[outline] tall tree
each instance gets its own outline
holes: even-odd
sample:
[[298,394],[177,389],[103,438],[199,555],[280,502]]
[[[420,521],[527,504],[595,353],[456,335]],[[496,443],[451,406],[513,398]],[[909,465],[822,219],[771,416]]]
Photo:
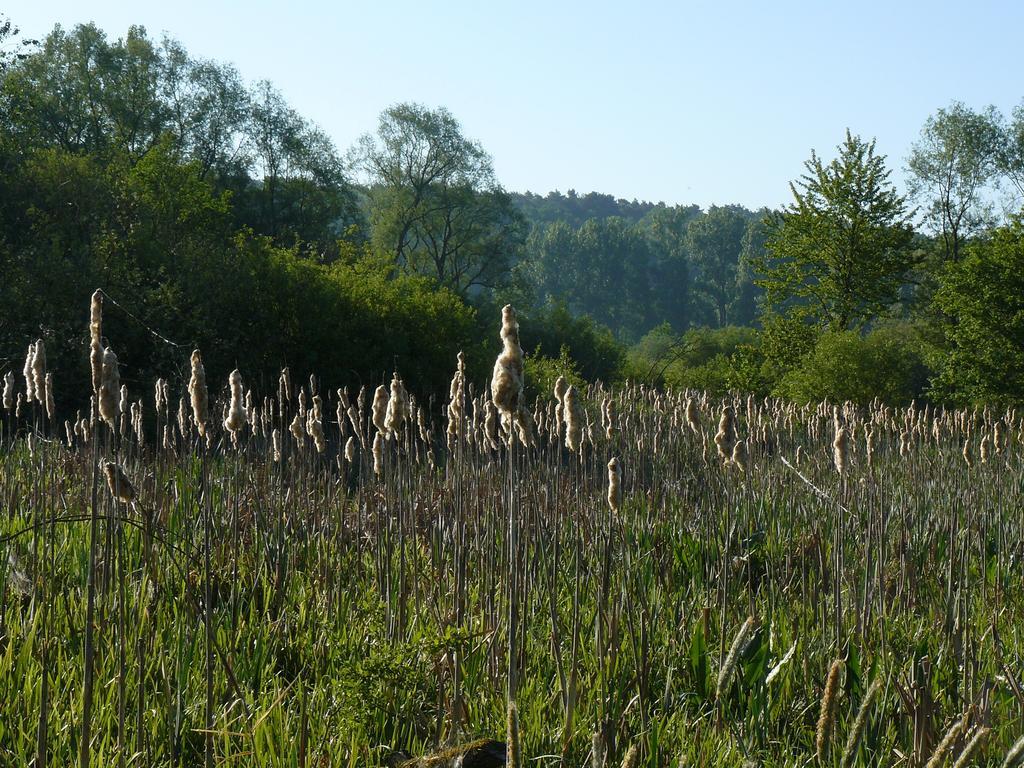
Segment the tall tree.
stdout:
[[815,152],[805,164],[807,172],[790,186],[795,200],[776,216],[768,242],[768,255],[758,264],[768,307],[837,331],[861,327],[886,309],[895,299],[904,276],[914,261],[909,248],[913,232],[905,201],[890,183],[883,156],[875,155],[875,141],[866,142],[848,131],[837,158],[825,165]]
[[496,286],[508,278],[512,253],[526,237],[524,219],[496,180],[491,159],[479,143],[464,136],[459,122],[446,110],[405,103],[392,106],[381,114],[376,135],[363,135],[356,148],[356,156],[368,177],[374,245],[381,251],[392,255],[398,265],[406,270],[433,275],[440,283],[464,294],[475,288]]
[[926,205],[927,217],[935,231],[941,235],[946,259],[959,260],[963,240],[992,224],[992,208],[985,196],[985,190],[995,177],[1002,133],[1001,116],[992,105],[978,113],[955,101],[950,107],[940,109],[926,121],[919,140],[913,147],[908,163],[911,192]]
[[1024,404],[1024,223],[1018,216],[1007,226],[995,230],[990,238],[968,245],[962,261],[946,265],[935,299],[941,314],[946,320],[946,335],[950,349],[944,350],[937,384],[941,394],[962,402],[996,402],[1010,404]]
[[997,159],[998,170],[1009,179],[1016,190],[1018,195],[1018,204],[1024,201],[1024,101],[1013,110],[1011,121],[1004,127],[1004,133]]
[[740,260],[748,219],[743,210],[735,206],[711,206],[706,214],[692,221],[689,225],[686,238],[692,267],[695,291],[709,304],[716,327],[723,327],[732,320],[730,309],[737,297]]

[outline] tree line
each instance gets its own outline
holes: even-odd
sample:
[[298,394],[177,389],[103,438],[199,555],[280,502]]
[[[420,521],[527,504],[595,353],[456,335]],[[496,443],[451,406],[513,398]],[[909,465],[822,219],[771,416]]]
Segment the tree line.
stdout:
[[185,363],[182,349],[200,345],[213,371],[240,364],[271,381],[281,363],[339,384],[375,383],[396,367],[425,393],[442,394],[457,350],[464,349],[477,376],[485,378],[496,307],[510,300],[519,308],[533,377],[540,387],[560,373],[609,381],[628,376],[675,384],[813,398],[1016,402],[1024,397],[1020,205],[1024,189],[1024,108],[1008,117],[956,103],[929,118],[907,162],[910,197],[898,193],[874,144],[848,132],[831,161],[812,153],[788,206],[776,211],[627,201],[596,193],[515,194],[501,186],[489,155],[446,109],[398,103],[344,153],[267,82],[248,84],[232,66],[194,57],[172,38],[153,39],[139,26],[114,41],[92,24],[53,30],[42,42],[20,41],[9,22],[0,30],[0,286],[0,365],[13,368],[26,342],[42,336],[68,374],[85,366],[80,308],[98,285],[124,310],[111,326],[140,376],[173,373]]

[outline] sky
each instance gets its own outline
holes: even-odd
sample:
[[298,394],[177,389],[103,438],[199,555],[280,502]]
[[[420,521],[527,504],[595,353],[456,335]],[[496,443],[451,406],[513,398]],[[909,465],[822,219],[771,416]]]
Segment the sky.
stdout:
[[93,21],[115,39],[139,23],[154,37],[166,33],[182,42],[193,56],[233,63],[247,81],[271,80],[296,110],[323,128],[344,153],[362,133],[373,132],[382,109],[405,100],[448,109],[492,156],[499,181],[511,191],[597,191],[623,198],[701,205],[737,203],[753,208],[789,202],[789,182],[800,175],[812,149],[831,159],[847,128],[866,138],[875,138],[900,188],[906,158],[928,115],[956,100],[978,109],[992,103],[1005,114],[1024,101],[1023,4],[1014,0],[961,2],[904,0],[729,2],[601,2],[518,0],[514,2],[341,1],[113,0],[18,0],[3,10],[27,37],[42,37],[54,27]]

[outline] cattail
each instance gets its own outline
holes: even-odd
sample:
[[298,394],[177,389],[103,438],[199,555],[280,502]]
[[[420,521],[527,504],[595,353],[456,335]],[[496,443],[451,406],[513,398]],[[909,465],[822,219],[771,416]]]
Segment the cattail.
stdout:
[[457,357],[457,369],[450,384],[450,397],[447,412],[448,421],[446,434],[448,449],[453,452],[460,437],[463,433],[464,425],[465,391],[465,360],[464,353],[460,351]]
[[243,404],[243,392],[242,379],[239,369],[234,369],[229,376],[230,402],[227,418],[223,421],[225,429],[232,433],[232,440],[237,444],[238,434],[248,422],[248,413]]
[[191,376],[188,388],[190,397],[194,422],[201,437],[206,437],[206,426],[208,419],[208,395],[205,370],[202,361],[200,352],[197,348],[191,355]]
[[74,429],[70,421],[65,420],[64,424],[65,428],[66,438],[68,448],[72,448],[74,441]]
[[901,458],[907,457],[910,451],[911,434],[909,430],[903,430],[899,437],[900,442],[899,447],[899,454]]
[[375,435],[372,447],[373,465],[374,474],[379,477],[383,471],[383,436],[380,431]]
[[280,428],[274,428],[272,432],[272,444],[273,462],[280,462],[282,455],[282,438]]
[[608,463],[607,467],[608,473],[608,503],[612,511],[617,513],[620,509],[622,496],[621,485],[621,471],[619,459],[614,456]]
[[850,768],[854,764],[857,752],[874,699],[881,687],[881,681],[876,679],[869,687],[865,694],[853,724],[850,730],[841,760],[841,768]]
[[94,394],[98,394],[102,386],[103,370],[103,361],[104,349],[100,343],[94,340],[90,346],[90,364],[91,368]]
[[9,411],[15,406],[15,377],[13,371],[8,371],[4,376],[3,392],[2,394],[3,408]]
[[92,295],[90,306],[90,361],[93,392],[97,394],[102,384],[102,360],[103,356],[102,333],[102,310],[103,302],[101,290],[97,289]]
[[55,400],[53,390],[53,380],[52,373],[46,372],[44,380],[44,389],[46,394],[45,403],[47,418],[52,421],[55,413]]
[[961,717],[951,725],[935,748],[930,758],[926,764],[926,768],[941,768],[966,724],[965,718]]
[[1024,763],[1024,737],[1021,737],[1010,749],[1006,756],[1001,768],[1017,768]]
[[983,464],[987,463],[990,457],[990,437],[986,434],[982,436],[979,447],[979,454],[981,463]]
[[179,433],[183,441],[188,442],[190,434],[189,408],[188,403],[185,397],[180,397],[176,421]]
[[34,394],[37,402],[45,405],[47,397],[46,390],[46,359],[45,346],[42,339],[38,339],[35,343],[34,353],[32,357],[32,374]]
[[102,291],[97,288],[91,296],[90,309],[90,322],[89,327],[91,340],[100,343],[102,336],[102,310],[103,304]]
[[300,413],[296,412],[292,421],[289,426],[289,430],[296,442],[299,448],[303,448],[303,439],[306,434]]
[[955,762],[952,768],[967,768],[971,761],[971,759],[980,748],[986,740],[990,732],[990,728],[982,726],[978,728],[971,739],[965,746]]
[[360,428],[359,415],[354,405],[350,405],[347,409],[346,414],[347,419],[354,433],[362,443],[363,436]]
[[730,459],[730,463],[741,471],[745,472],[747,468],[748,458],[748,453],[746,443],[742,440],[738,440],[734,445]]
[[582,438],[585,415],[583,409],[578,400],[576,388],[570,385],[565,392],[563,398],[563,422],[565,430],[565,446],[572,453],[579,452]]
[[108,487],[113,497],[118,501],[125,504],[130,504],[136,499],[135,489],[120,466],[111,461],[105,461],[102,466],[107,481]]
[[173,430],[169,424],[165,424],[163,427],[163,435],[162,444],[164,449],[169,451],[173,449]]
[[968,468],[972,468],[974,465],[974,461],[972,453],[970,449],[970,439],[968,438],[964,440],[962,451],[962,456]]
[[531,448],[536,446],[535,436],[536,426],[531,411],[523,405],[520,405],[515,415],[513,422],[517,437],[522,445],[526,448]]
[[688,397],[686,402],[685,415],[688,428],[695,434],[701,432],[701,426],[698,413],[697,404],[693,397]]
[[31,403],[36,397],[35,393],[34,364],[34,359],[36,351],[36,347],[34,343],[30,343],[27,351],[25,363],[23,369],[23,376],[26,386],[26,402]]
[[638,748],[633,744],[627,751],[621,764],[621,768],[636,768],[638,763],[639,755]]
[[292,396],[292,384],[289,367],[284,367],[279,375],[278,392],[282,412],[286,403],[290,403]]
[[605,436],[608,441],[612,441],[616,428],[616,419],[615,402],[610,396],[605,398],[602,408],[602,421],[605,431]]
[[498,411],[491,401],[487,400],[484,405],[484,433],[488,446],[492,451],[496,451],[499,446],[498,421]]
[[849,452],[849,434],[846,427],[840,427],[836,432],[833,444],[833,456],[835,468],[840,476],[845,475],[847,467]]
[[714,441],[720,458],[727,462],[731,460],[734,447],[736,441],[735,426],[735,420],[732,409],[729,405],[723,408],[720,418],[718,430],[714,437]]
[[1004,427],[1002,421],[998,421],[993,425],[992,438],[992,444],[994,452],[998,455],[1001,455],[1006,445]]
[[395,372],[390,387],[390,395],[387,402],[384,423],[388,438],[397,438],[409,415],[409,397],[400,378]]
[[119,432],[122,438],[127,438],[130,426],[130,402],[128,394],[128,390],[126,385],[121,385],[119,392],[119,404],[118,408],[120,416],[120,427]]
[[521,768],[520,732],[518,711],[515,703],[510,700],[507,711],[507,760],[506,764],[511,768]]
[[165,392],[166,381],[159,377],[154,384],[154,405],[155,411],[158,415],[163,413],[167,405],[166,393]]
[[868,467],[871,467],[873,463],[873,457],[875,449],[875,434],[873,430],[868,427],[865,431],[865,445],[866,463]]
[[322,399],[319,395],[315,395],[312,399],[313,403],[313,407],[309,414],[307,421],[307,432],[313,440],[316,449],[318,453],[324,453],[326,449],[326,437],[323,429],[322,418]]
[[386,415],[389,398],[389,393],[388,389],[385,385],[381,385],[376,388],[372,405],[372,422],[379,433],[387,433],[386,419]]
[[828,743],[834,721],[836,707],[838,700],[839,679],[843,664],[842,659],[836,659],[832,664],[828,675],[821,703],[821,707],[816,732],[816,752],[819,762],[823,762],[827,751]]
[[103,350],[101,384],[97,394],[97,405],[101,418],[108,423],[111,430],[116,430],[118,426],[119,412],[120,384],[117,358],[113,350],[107,348]]
[[558,406],[555,410],[555,427],[556,437],[560,437],[562,432],[563,424],[564,395],[568,389],[569,385],[564,376],[559,375],[554,386],[554,396]]
[[345,461],[352,465],[355,462],[356,456],[356,442],[355,438],[350,436],[345,443],[344,454]]
[[716,690],[716,698],[720,700],[731,681],[740,655],[751,633],[757,627],[757,621],[754,616],[749,616],[735,636],[719,673]]
[[500,334],[503,344],[503,350],[496,360],[493,371],[491,383],[491,391],[492,401],[504,418],[510,420],[518,410],[524,386],[523,355],[519,340],[519,331],[515,311],[509,303],[502,308],[502,326]]

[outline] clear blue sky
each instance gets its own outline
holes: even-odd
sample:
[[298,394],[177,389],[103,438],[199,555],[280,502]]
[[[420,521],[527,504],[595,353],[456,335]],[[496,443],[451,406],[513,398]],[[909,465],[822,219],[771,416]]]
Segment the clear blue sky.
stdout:
[[193,55],[234,63],[246,80],[270,79],[298,111],[327,130],[343,153],[361,133],[374,129],[380,110],[400,100],[447,107],[492,155],[500,180],[509,190],[600,192],[671,203],[778,205],[789,200],[788,182],[799,175],[812,148],[829,157],[847,129],[876,140],[899,180],[908,150],[929,114],[957,99],[977,108],[992,103],[1006,113],[1024,98],[1024,4],[1015,0],[811,2],[533,2],[384,2],[164,0],[155,3],[120,0],[18,0],[5,11],[27,36],[42,36],[54,26],[93,21],[115,38],[136,22],[158,37],[164,31],[183,42]]

